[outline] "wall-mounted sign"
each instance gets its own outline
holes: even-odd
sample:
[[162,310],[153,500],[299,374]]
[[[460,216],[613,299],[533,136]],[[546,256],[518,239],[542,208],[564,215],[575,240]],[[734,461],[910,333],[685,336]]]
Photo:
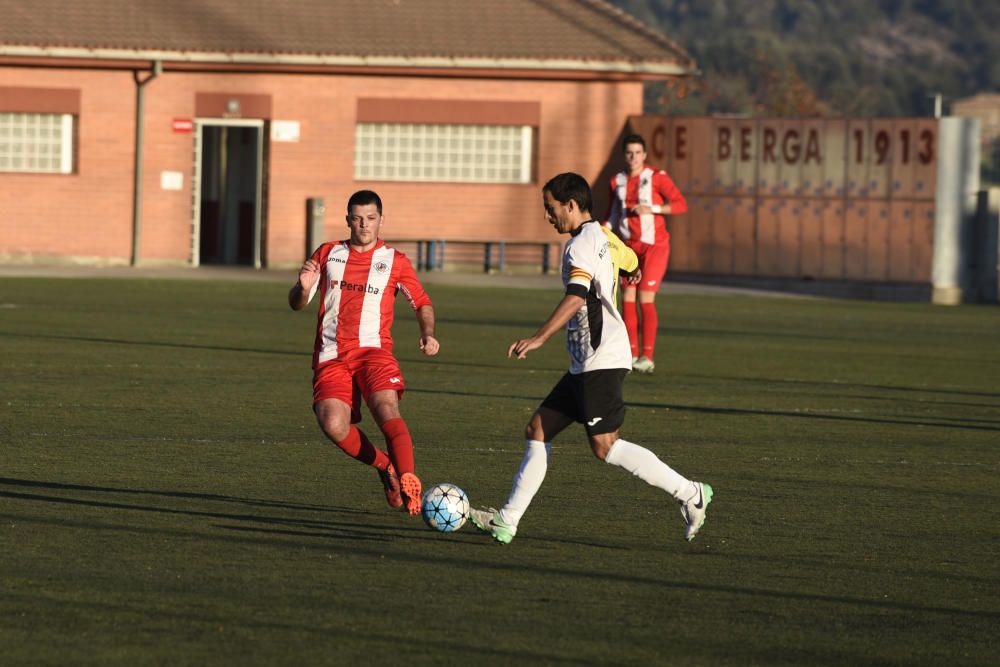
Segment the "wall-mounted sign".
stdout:
[[174,118],[172,121],[172,129],[174,133],[192,133],[194,126],[194,121],[190,118]]
[[271,121],[271,137],[272,141],[281,142],[298,142],[300,138],[300,121],[278,120]]
[[184,181],[182,172],[176,171],[161,171],[161,188],[164,190],[178,191],[183,189],[183,185]]

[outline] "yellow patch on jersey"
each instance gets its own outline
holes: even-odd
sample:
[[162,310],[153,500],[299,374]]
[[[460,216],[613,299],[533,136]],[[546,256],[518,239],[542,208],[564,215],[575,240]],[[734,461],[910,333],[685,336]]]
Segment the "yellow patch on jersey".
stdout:
[[[615,276],[619,276],[622,270],[626,273],[630,273],[636,269],[639,263],[638,258],[634,251],[630,248],[614,233],[610,227],[601,225],[601,229],[605,234],[608,240],[608,245]],[[617,301],[618,291],[618,282],[616,279],[614,291],[614,300]]]

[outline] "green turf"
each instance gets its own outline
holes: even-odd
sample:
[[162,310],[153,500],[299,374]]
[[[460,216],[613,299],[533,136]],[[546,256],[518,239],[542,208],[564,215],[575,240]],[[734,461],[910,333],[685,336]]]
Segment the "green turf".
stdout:
[[[497,545],[468,525],[455,535],[442,535],[385,506],[377,476],[323,441],[311,415],[309,364],[315,314],[289,311],[285,284],[252,282],[0,279],[0,663],[69,665],[541,664],[606,665],[995,665],[1000,654],[1000,511],[1000,308],[694,295],[662,298],[656,374],[628,378],[625,437],[650,447],[680,472],[711,483],[717,493],[704,529],[689,545],[677,507],[622,470],[593,460],[579,427],[556,439],[548,478],[510,547]],[[521,457],[523,425],[567,363],[558,338],[520,362],[504,358],[508,343],[531,333],[560,297],[556,291],[433,287],[443,352],[433,360],[418,354],[413,316],[398,309],[397,349],[409,387],[403,402],[424,483],[459,483],[477,504],[501,504]]]

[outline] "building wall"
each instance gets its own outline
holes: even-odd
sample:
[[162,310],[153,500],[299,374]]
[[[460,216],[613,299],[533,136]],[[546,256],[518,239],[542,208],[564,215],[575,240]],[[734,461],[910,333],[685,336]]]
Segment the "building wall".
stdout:
[[[270,266],[296,265],[303,259],[306,233],[305,202],[308,197],[324,197],[326,204],[326,237],[339,239],[345,232],[342,209],[350,192],[367,187],[380,192],[385,203],[386,239],[552,241],[552,229],[542,220],[539,185],[557,172],[573,170],[595,181],[613,154],[626,118],[642,111],[642,87],[640,82],[473,80],[406,77],[275,74],[216,74],[167,71],[146,85],[145,153],[140,260],[179,263],[191,261],[194,133],[174,131],[173,119],[196,118],[196,93],[271,95],[271,119],[300,122],[299,142],[270,142],[266,179],[265,263]],[[127,263],[132,249],[132,186],[135,86],[130,72],[35,69],[0,67],[0,85],[82,89],[77,173],[69,175],[32,175],[0,173],[0,260],[15,261],[46,258]],[[537,131],[536,182],[524,185],[374,182],[353,180],[354,135],[358,98],[385,98],[539,102],[542,117]],[[184,176],[181,190],[163,190],[160,181],[163,171],[181,172]]]
[[650,164],[666,169],[688,200],[688,213],[669,217],[672,273],[738,277],[927,284],[931,282],[937,188],[938,121],[931,119],[841,119],[833,120],[674,118],[643,116],[630,119],[630,126],[650,140]]
[[981,140],[984,145],[989,144],[1000,138],[1000,94],[983,94],[952,102],[952,114],[956,116],[975,118],[979,118],[981,122]]
[[83,91],[77,129],[77,172],[71,175],[0,173],[0,258],[18,259],[53,256],[86,258],[99,257],[122,262],[128,259],[131,249],[132,187],[132,135],[134,131],[134,86],[131,73],[0,68],[0,86],[79,89]]

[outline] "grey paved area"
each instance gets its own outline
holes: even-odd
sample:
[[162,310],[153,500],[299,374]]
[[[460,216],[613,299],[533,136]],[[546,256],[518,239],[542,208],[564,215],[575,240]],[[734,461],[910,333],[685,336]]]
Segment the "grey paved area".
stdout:
[[[295,270],[256,270],[245,267],[178,267],[144,266],[134,267],[120,266],[0,264],[0,278],[9,277],[105,278],[110,279],[266,281],[292,284],[296,275]],[[561,283],[558,275],[489,274],[474,272],[440,271],[424,271],[419,274],[421,281],[428,285],[447,285],[477,287],[516,287],[560,290]],[[665,282],[659,291],[666,294],[716,294],[787,297],[803,298],[803,295],[785,291],[685,282]]]

